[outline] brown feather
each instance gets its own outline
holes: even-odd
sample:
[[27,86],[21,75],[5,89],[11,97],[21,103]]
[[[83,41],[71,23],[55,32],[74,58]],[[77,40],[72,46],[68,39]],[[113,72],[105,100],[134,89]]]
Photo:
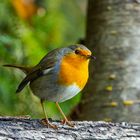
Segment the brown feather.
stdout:
[[8,64],[2,66],[6,67],[10,67],[19,69],[25,73],[26,74],[30,73],[32,71],[32,67],[27,67],[14,65]]

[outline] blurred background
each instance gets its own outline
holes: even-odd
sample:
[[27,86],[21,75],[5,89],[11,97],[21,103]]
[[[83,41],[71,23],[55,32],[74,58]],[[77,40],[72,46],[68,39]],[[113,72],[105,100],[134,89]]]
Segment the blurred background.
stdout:
[[[38,63],[41,58],[49,51],[55,48],[62,47],[78,42],[79,39],[85,37],[85,20],[87,0],[73,0],[69,1],[63,0],[1,0],[0,3],[0,65],[7,64],[14,64],[32,66]],[[44,117],[40,104],[39,99],[32,94],[28,88],[25,88],[21,94],[17,95],[15,94],[15,90],[22,79],[25,75],[21,71],[14,69],[0,67],[0,115],[4,116],[5,115],[9,116],[12,115],[16,116],[19,115],[31,115],[33,118]],[[75,105],[76,106],[80,99],[80,94],[77,96],[70,100],[66,102],[61,104],[62,107],[65,113],[68,115]],[[50,102],[46,102],[46,109],[48,113],[49,117],[53,117],[55,119],[59,119],[60,117],[58,112],[54,104]]]
[[[55,48],[62,47],[80,42],[84,43],[85,41],[87,47],[91,50],[96,57],[96,61],[90,63],[90,75],[88,83],[82,92],[70,100],[60,104],[66,115],[75,120],[92,120],[96,121],[100,120],[118,122],[126,121],[131,122],[140,122],[140,68],[139,64],[140,56],[140,2],[136,0],[72,0],[68,1],[64,0],[0,0],[0,65],[7,64],[15,64],[31,66],[36,65],[46,53]],[[23,90],[19,95],[15,95],[16,88],[25,75],[22,72],[15,69],[0,67],[0,115],[12,115],[16,116],[21,115],[30,115],[34,118],[39,118],[44,117],[40,104],[39,99],[31,93],[28,87]],[[53,103],[46,101],[45,103],[48,116],[54,119],[60,119],[61,116]]]

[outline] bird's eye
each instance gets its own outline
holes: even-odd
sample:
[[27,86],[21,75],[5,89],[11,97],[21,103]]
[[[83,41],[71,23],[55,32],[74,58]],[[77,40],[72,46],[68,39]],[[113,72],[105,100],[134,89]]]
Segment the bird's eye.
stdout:
[[75,50],[75,54],[79,54],[81,52],[79,50]]

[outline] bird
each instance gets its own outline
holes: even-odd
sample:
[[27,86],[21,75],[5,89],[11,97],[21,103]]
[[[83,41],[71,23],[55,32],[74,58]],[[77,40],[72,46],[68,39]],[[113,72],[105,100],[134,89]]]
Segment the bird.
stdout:
[[42,120],[43,124],[47,125],[49,127],[53,128],[57,128],[57,126],[53,124],[49,121],[48,116],[45,110],[44,103],[44,101],[48,100],[49,101],[55,102],[56,106],[63,117],[64,119],[65,124],[66,124],[72,127],[75,125],[69,121],[62,110],[59,104],[60,103],[70,99],[76,95],[83,89],[87,82],[89,75],[89,73],[88,68],[90,59],[96,59],[96,57],[92,55],[91,51],[86,47],[84,45],[78,44],[74,44],[76,45],[72,45],[65,47],[61,48],[57,48],[51,51],[42,58],[40,62],[36,65],[32,67],[21,66],[6,64],[5,67],[10,67],[17,68],[24,72],[27,76],[22,80],[17,89],[16,92],[17,93],[21,92],[28,83],[33,94],[39,97],[42,108],[44,113],[45,119]]

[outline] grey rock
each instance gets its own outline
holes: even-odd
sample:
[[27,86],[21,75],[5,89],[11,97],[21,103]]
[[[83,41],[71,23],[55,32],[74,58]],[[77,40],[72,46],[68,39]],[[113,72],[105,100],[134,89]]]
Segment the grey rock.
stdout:
[[41,123],[41,120],[37,119],[24,118],[12,117],[0,117],[0,140],[47,140],[45,139],[54,140],[112,140],[116,139],[127,140],[140,140],[140,124],[138,123],[129,123],[125,122],[119,123],[113,123],[100,121],[96,122],[90,121],[78,121],[72,123],[75,123],[75,127],[73,128],[66,125],[62,125],[61,122],[51,120],[52,123],[58,126],[58,130],[51,129],[53,128],[48,128]]

